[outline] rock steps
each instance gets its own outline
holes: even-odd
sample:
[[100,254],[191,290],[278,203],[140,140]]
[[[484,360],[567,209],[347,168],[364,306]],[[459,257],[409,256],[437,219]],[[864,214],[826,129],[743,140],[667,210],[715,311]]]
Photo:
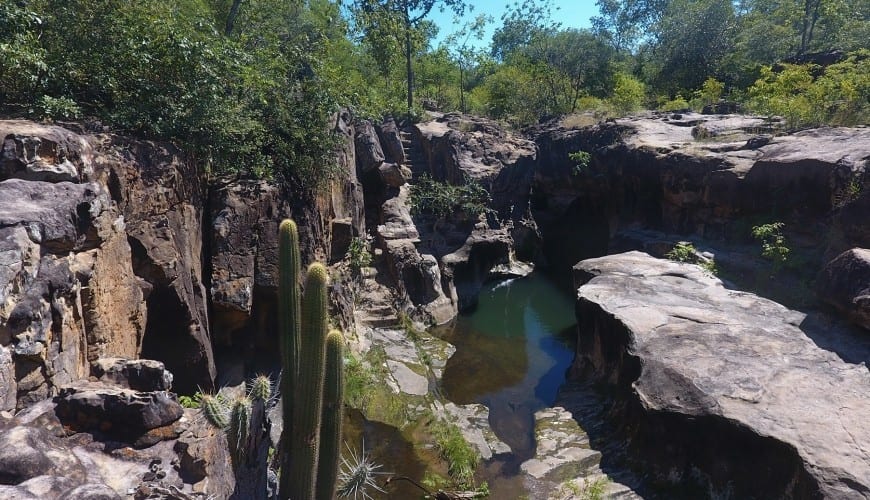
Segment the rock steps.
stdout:
[[382,254],[378,253],[373,258],[372,266],[362,269],[363,280],[359,287],[356,301],[359,305],[353,309],[355,320],[358,325],[374,328],[388,328],[398,326],[399,318],[394,303],[393,290],[378,280],[377,276],[389,276]]
[[415,140],[413,135],[409,129],[404,129],[399,133],[403,148],[404,154],[406,161],[406,165],[411,171],[415,180],[421,175],[428,172],[428,166],[420,146],[419,141]]

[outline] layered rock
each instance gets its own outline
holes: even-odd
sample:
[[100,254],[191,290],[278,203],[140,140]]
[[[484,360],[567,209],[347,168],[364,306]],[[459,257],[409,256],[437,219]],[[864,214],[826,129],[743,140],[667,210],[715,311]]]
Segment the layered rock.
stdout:
[[660,260],[636,251],[584,261],[577,265],[579,341],[571,377],[593,379],[613,387],[622,402],[614,407],[612,418],[623,419],[632,446],[663,479],[692,482],[700,478],[714,491],[742,498],[794,497],[799,498],[865,498],[870,491],[870,429],[866,416],[870,410],[870,376],[865,365],[870,359],[870,342],[831,321],[793,311],[749,293],[730,290],[696,266]]
[[[622,228],[638,226],[714,239],[748,239],[751,219],[758,223],[784,221],[803,238],[822,245],[829,236],[828,212],[842,205],[849,192],[862,185],[870,151],[870,130],[859,128],[825,128],[802,131],[789,135],[770,136],[776,125],[757,117],[703,115],[688,113],[622,118],[575,130],[552,123],[532,131],[540,150],[533,188],[532,210],[545,239],[545,252],[552,262],[567,268],[579,259],[606,254],[608,238]],[[582,150],[592,154],[589,166],[578,166],[568,154]],[[844,219],[844,226],[855,220],[854,216]]]
[[414,126],[414,134],[421,145],[430,175],[435,179],[457,185],[465,184],[467,178],[479,182],[489,191],[492,198],[492,207],[502,219],[520,219],[527,216],[530,186],[536,163],[537,148],[534,142],[506,132],[491,120],[455,113],[451,113]]
[[74,184],[67,182],[54,183],[8,179],[0,183],[0,291],[0,373],[5,373],[6,383],[0,389],[4,409],[19,408],[55,393],[56,387],[88,375],[90,361],[106,355],[137,358],[141,350],[146,320],[141,288],[131,266],[131,252],[125,232],[125,221],[113,203],[107,190],[97,183]]

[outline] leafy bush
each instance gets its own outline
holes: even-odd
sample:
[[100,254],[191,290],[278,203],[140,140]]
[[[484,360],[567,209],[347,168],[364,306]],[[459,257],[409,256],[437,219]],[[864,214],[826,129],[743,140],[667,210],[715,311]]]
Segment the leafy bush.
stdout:
[[762,243],[762,256],[773,263],[774,270],[780,269],[788,259],[789,254],[791,250],[787,245],[782,230],[785,225],[781,222],[775,222],[752,227],[752,236]]
[[363,238],[356,237],[351,240],[346,256],[353,271],[358,272],[361,268],[366,267],[371,263],[372,258],[371,254],[368,250],[366,242]]
[[675,246],[668,252],[665,255],[668,259],[679,262],[685,262],[692,263],[697,262],[696,250],[692,243],[682,241],[675,244]]
[[689,102],[684,99],[681,94],[677,94],[677,96],[672,100],[666,101],[659,106],[659,110],[669,112],[679,111],[683,111],[691,108]]
[[82,111],[76,102],[71,99],[63,97],[59,98],[55,98],[48,96],[42,96],[36,103],[32,114],[44,119],[59,120],[73,120],[82,117]]
[[615,75],[615,84],[613,92],[609,100],[613,105],[618,113],[625,114],[638,110],[642,107],[645,99],[645,84],[630,74],[623,72],[617,72]]
[[719,101],[723,94],[725,86],[723,83],[712,77],[708,77],[702,85],[701,89],[697,91],[697,96],[701,101],[702,105],[706,105],[715,103]]
[[583,151],[579,151],[575,152],[569,153],[569,159],[575,163],[572,173],[576,176],[583,172],[590,165],[591,159],[591,154],[587,152]]
[[762,67],[760,78],[749,89],[749,106],[753,111],[770,116],[783,116],[788,127],[793,128],[826,124],[847,126],[870,122],[870,103],[867,98],[870,93],[870,51],[862,50],[852,54],[844,61],[829,66],[822,70],[817,66],[784,64],[779,72],[770,67]]
[[433,180],[429,175],[424,175],[411,189],[411,205],[413,214],[425,214],[432,215],[438,218],[447,218],[459,212],[473,218],[489,211],[490,195],[480,183],[473,179],[466,177],[464,184],[459,186]]

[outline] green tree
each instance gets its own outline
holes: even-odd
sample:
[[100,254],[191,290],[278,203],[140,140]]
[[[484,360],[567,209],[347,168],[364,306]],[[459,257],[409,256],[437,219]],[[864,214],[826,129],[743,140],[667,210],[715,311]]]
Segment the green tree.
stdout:
[[395,31],[403,33],[404,39],[404,54],[406,73],[406,85],[407,109],[409,114],[413,106],[414,77],[412,63],[412,33],[426,18],[436,4],[450,9],[457,15],[462,15],[465,10],[465,0],[356,0],[355,5],[358,12],[367,20],[366,24],[368,29],[366,35],[382,39],[386,39],[385,32],[376,29],[386,24],[388,31],[398,23],[401,29]]

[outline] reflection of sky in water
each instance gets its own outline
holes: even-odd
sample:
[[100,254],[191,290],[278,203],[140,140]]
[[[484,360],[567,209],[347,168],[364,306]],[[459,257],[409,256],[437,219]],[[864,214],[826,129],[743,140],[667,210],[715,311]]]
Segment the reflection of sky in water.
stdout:
[[[490,407],[490,422],[497,435],[513,448],[516,455],[529,456],[534,452],[533,429],[533,412],[552,404],[573,357],[573,347],[566,337],[572,337],[575,321],[572,301],[544,277],[534,275],[485,288],[481,293],[478,307],[471,315],[459,318],[452,332],[446,335],[458,350],[448,363],[443,383],[446,395],[458,403],[480,402]],[[567,331],[570,335],[559,335]]]

